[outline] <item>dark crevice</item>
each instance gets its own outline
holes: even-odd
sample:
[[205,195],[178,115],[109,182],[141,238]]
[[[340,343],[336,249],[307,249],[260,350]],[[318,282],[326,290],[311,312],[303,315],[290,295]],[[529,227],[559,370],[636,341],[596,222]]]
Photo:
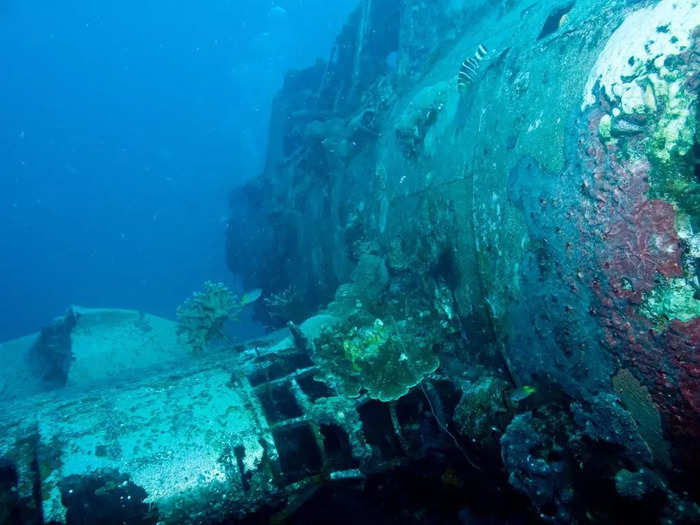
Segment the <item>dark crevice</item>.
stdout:
[[263,407],[266,416],[269,422],[274,423],[298,417],[303,414],[302,410],[296,400],[293,393],[290,389],[288,384],[280,384],[276,385],[267,385],[261,388],[259,392],[259,398]]
[[456,258],[454,248],[448,247],[442,251],[436,263],[431,270],[434,277],[444,280],[448,287],[453,290],[459,286],[461,278],[458,262]]
[[380,457],[387,459],[397,457],[402,455],[402,449],[394,430],[392,423],[388,405],[375,400],[371,400],[360,406],[358,410],[367,442],[373,447]]
[[313,402],[320,398],[332,397],[334,394],[333,390],[324,383],[316,380],[311,372],[296,378],[297,383],[306,396],[308,396],[309,400]]
[[242,445],[238,445],[234,447],[234,453],[236,460],[237,467],[240,475],[241,482],[242,488],[244,492],[248,492],[250,489],[250,481],[249,481],[252,476],[252,472],[246,471],[244,462],[245,454],[245,447]]
[[336,425],[320,425],[320,431],[323,437],[324,447],[327,460],[327,468],[334,470],[340,470],[354,468],[359,466],[359,461],[352,456],[352,448],[347,433],[340,427]]
[[575,2],[571,2],[562,7],[558,7],[552,10],[547,18],[537,39],[540,40],[556,32],[561,26],[563,17],[573,8]]
[[322,458],[312,430],[307,424],[283,427],[273,431],[274,442],[279,455],[280,468],[287,483],[292,483],[319,473],[322,467]]
[[144,502],[147,496],[146,491],[131,480],[129,476],[112,470],[104,470],[89,476],[70,475],[62,480],[59,484],[61,495],[61,501],[66,509],[65,524],[70,525],[87,525],[97,523],[108,525],[120,525],[124,523],[136,525],[152,525],[158,522],[158,514],[155,508]]

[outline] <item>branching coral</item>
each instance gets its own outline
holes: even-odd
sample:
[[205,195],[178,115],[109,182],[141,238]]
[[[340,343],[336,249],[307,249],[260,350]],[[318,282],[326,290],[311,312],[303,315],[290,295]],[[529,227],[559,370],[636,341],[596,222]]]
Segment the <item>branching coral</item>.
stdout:
[[222,283],[214,283],[210,281],[205,281],[203,291],[196,292],[181,305],[177,309],[178,326],[177,331],[179,337],[197,352],[202,351],[207,345],[225,338],[224,327],[226,321],[237,319],[239,313],[245,305],[255,301],[260,295],[260,290],[255,290],[246,294],[240,299],[234,294]]

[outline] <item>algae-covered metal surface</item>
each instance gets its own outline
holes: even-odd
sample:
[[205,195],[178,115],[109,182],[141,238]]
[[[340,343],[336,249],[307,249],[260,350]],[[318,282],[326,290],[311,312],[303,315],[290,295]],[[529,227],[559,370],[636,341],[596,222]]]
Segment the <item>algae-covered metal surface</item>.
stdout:
[[[0,449],[19,466],[19,496],[49,519],[70,523],[71,513],[109,497],[137,499],[135,512],[146,521],[173,523],[231,519],[304,520],[311,502],[349,491],[367,498],[413,494],[417,477],[444,492],[452,521],[468,521],[470,505],[454,502],[489,489],[517,505],[519,515],[502,518],[556,523],[609,522],[693,523],[700,520],[698,469],[700,465],[700,252],[698,204],[700,49],[700,5],[695,1],[476,2],[364,0],[339,36],[330,62],[288,74],[275,104],[265,172],[233,192],[226,250],[230,269],[261,297],[251,305],[257,320],[287,336],[235,346],[224,340],[218,353],[202,349],[194,356],[176,341],[174,324],[132,313],[95,317],[93,329],[70,316],[43,332],[33,349],[54,348],[50,369],[38,372],[61,387],[15,400],[1,416]],[[104,359],[110,372],[96,378],[89,359]],[[65,347],[72,333],[77,361],[71,366]],[[406,522],[429,513],[418,508]],[[130,340],[122,349],[104,343]]]
[[[73,344],[75,365],[65,388],[4,402],[0,415],[0,448],[4,456],[16,462],[23,474],[19,492],[22,498],[33,498],[34,484],[39,482],[44,521],[65,522],[72,509],[64,503],[72,490],[71,480],[105,476],[104,494],[114,494],[121,484],[146,493],[134,505],[143,504],[158,510],[168,522],[179,523],[184,514],[219,499],[218,494],[240,492],[241,477],[237,472],[233,446],[242,446],[241,462],[245,469],[254,470],[264,455],[257,435],[261,432],[259,416],[252,407],[244,384],[232,384],[231,354],[207,362],[192,362],[187,353],[180,353],[172,322],[131,311],[75,309],[86,317],[74,330]],[[26,447],[27,438],[35,439],[36,447]],[[101,370],[101,376],[80,371]],[[139,329],[146,322],[151,330]]]
[[[466,373],[483,365],[511,387],[536,392],[521,403],[536,409],[515,419],[501,440],[506,469],[544,518],[567,523],[575,506],[571,479],[586,479],[592,473],[569,471],[590,460],[580,449],[581,440],[615,448],[613,441],[648,442],[657,454],[638,454],[609,461],[621,472],[623,461],[632,461],[638,469],[657,468],[655,482],[643,476],[647,495],[674,482],[663,473],[669,464],[687,474],[700,465],[699,359],[700,291],[698,272],[698,112],[700,7],[696,1],[506,2],[497,5],[454,2],[432,6],[407,1],[399,34],[385,33],[403,55],[397,72],[375,73],[360,101],[337,105],[334,118],[363,124],[339,167],[332,163],[333,151],[317,155],[312,137],[296,136],[295,147],[303,162],[283,157],[257,181],[242,189],[264,208],[299,220],[289,233],[297,242],[281,258],[264,242],[250,244],[236,233],[229,235],[229,254],[239,254],[231,268],[247,276],[252,287],[271,271],[295,287],[301,309],[327,306],[336,316],[351,319],[349,325],[319,339],[320,347],[346,361],[350,376],[361,373],[368,355],[382,347],[387,319],[415,319],[424,310],[438,317],[441,329],[432,348],[440,363],[437,372]],[[366,256],[383,260],[388,272],[372,301],[355,300],[356,272]],[[251,247],[273,257],[249,272],[240,257]],[[606,475],[622,499],[634,497],[625,484],[631,477],[625,474]],[[323,93],[304,104],[312,118],[323,123]],[[343,93],[341,62],[322,80]],[[310,258],[314,262],[302,279],[285,267]],[[442,35],[416,29],[416,16],[444,28]],[[605,421],[620,428],[617,438],[590,430]],[[293,101],[299,87],[289,83],[279,96]],[[273,131],[273,136],[290,137],[292,127]],[[550,459],[552,450],[564,450],[565,460]],[[326,202],[326,212],[305,204],[310,202]],[[531,466],[521,463],[533,452],[538,458]],[[307,231],[307,222],[322,223],[324,228]],[[351,298],[341,302],[336,287]],[[361,50],[369,57],[373,41]],[[421,47],[405,39],[422,38]],[[325,199],[340,193],[345,199]]]

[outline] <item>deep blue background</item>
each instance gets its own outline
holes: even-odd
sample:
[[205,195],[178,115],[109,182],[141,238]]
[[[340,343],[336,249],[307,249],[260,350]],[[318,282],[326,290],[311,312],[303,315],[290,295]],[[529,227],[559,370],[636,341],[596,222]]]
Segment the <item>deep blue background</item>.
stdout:
[[170,0],[68,1],[0,0],[0,341],[35,331],[72,304],[140,309],[173,318],[175,307],[207,278],[235,284],[225,267],[224,237],[229,189],[257,173],[263,161],[270,103],[286,69],[308,65],[318,56],[327,57],[335,36],[357,0],[290,0],[277,2],[245,0],[174,1]]

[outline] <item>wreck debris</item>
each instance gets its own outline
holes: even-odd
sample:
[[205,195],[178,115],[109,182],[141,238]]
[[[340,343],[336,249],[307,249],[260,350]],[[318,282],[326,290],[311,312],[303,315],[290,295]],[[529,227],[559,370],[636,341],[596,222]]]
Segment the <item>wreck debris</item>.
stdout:
[[[108,390],[103,401],[64,406],[64,414],[93,414],[92,425],[109,429],[94,442],[79,440],[77,452],[57,443],[61,461],[46,461],[47,515],[62,520],[56,481],[85,457],[86,475],[107,463],[123,467],[117,477],[140,500],[142,486],[159,515],[173,521],[200,511],[218,519],[259,516],[263,505],[272,505],[275,518],[287,519],[325,492],[375,490],[417,471],[461,503],[488,478],[501,498],[518,492],[518,508],[548,522],[697,522],[698,413],[700,409],[699,366],[697,144],[698,4],[661,1],[647,8],[624,1],[590,2],[586,20],[539,3],[511,3],[486,25],[471,23],[476,35],[445,34],[421,19],[438,20],[453,8],[461,21],[474,12],[438,4],[368,0],[340,39],[331,62],[289,75],[278,104],[266,173],[237,193],[242,204],[229,231],[230,266],[251,286],[266,283],[267,296],[255,305],[276,327],[290,322],[291,337],[248,346],[167,376],[158,375],[121,391]],[[479,36],[512,51],[469,91],[471,105],[444,81]],[[69,423],[46,416],[43,440],[83,432]],[[384,43],[373,11],[383,7],[402,11]],[[28,449],[8,434],[0,442],[5,451]],[[397,50],[397,71],[385,71],[387,50]],[[454,521],[471,517],[471,503],[448,517]],[[467,62],[463,77],[470,81],[478,62]],[[173,439],[188,453],[167,454]],[[129,424],[119,428],[109,423],[116,414]],[[153,436],[141,418],[155,419]],[[549,39],[565,20],[567,30]],[[153,471],[173,476],[154,479]]]

